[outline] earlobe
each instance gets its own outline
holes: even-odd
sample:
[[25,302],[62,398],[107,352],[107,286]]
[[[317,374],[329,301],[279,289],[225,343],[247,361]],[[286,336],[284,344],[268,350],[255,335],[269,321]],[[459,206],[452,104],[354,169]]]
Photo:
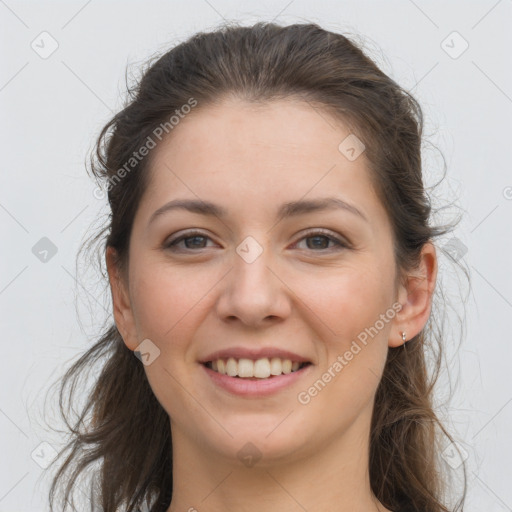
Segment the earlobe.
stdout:
[[437,260],[435,247],[431,242],[427,242],[422,249],[419,267],[417,272],[408,277],[406,287],[402,286],[400,292],[402,308],[397,314],[395,322],[388,343],[388,347],[396,347],[400,346],[417,335],[425,326],[430,315],[433,295],[437,277]]
[[132,310],[127,285],[124,281],[117,263],[117,253],[114,248],[109,246],[106,250],[105,257],[107,270],[109,278],[111,293],[114,319],[116,326],[120,333],[126,345],[130,350],[134,350],[138,344]]

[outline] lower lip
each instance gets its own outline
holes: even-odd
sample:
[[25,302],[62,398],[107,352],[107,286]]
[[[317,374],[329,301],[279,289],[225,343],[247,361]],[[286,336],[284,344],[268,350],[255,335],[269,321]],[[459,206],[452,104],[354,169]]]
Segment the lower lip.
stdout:
[[214,384],[235,395],[249,397],[261,397],[268,396],[294,384],[311,370],[312,365],[310,364],[294,372],[287,374],[283,374],[266,379],[252,379],[232,377],[215,371],[202,364],[201,365]]

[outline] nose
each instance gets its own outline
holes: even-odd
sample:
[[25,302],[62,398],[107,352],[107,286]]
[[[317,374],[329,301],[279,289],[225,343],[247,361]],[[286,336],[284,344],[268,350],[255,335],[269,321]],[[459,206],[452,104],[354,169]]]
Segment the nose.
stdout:
[[249,327],[264,327],[282,321],[290,314],[291,306],[288,288],[278,272],[271,268],[272,264],[269,251],[265,249],[254,261],[247,260],[235,252],[233,259],[233,267],[224,280],[224,285],[217,302],[217,313],[223,321],[232,323],[239,322]]

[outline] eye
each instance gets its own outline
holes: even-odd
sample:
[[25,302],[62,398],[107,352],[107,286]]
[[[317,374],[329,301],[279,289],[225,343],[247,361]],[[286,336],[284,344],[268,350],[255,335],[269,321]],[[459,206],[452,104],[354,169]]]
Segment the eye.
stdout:
[[[344,248],[349,248],[349,244],[337,237],[332,235],[330,231],[320,229],[316,229],[310,231],[298,241],[295,245],[302,241],[306,241],[306,248],[315,252],[334,250]],[[173,251],[185,251],[189,250],[196,252],[194,249],[205,249],[207,241],[212,239],[201,232],[193,231],[184,234],[164,244],[163,248]],[[333,243],[335,247],[328,247],[329,243]],[[313,243],[307,243],[309,239]],[[180,246],[183,241],[184,245]]]
[[[306,240],[306,245],[307,249],[315,250],[313,252],[317,252],[325,250],[329,251],[334,249],[334,250],[342,248],[349,248],[349,244],[338,238],[334,236],[328,231],[320,229],[316,229],[309,232],[296,243],[298,243]],[[330,242],[333,242],[335,247],[328,247]],[[311,240],[311,244],[307,242],[309,240]]]
[[[207,236],[200,232],[189,232],[181,236],[164,244],[164,249],[169,249],[175,251],[185,250],[202,249],[206,247],[204,244],[210,237]],[[178,245],[182,242],[186,243],[184,247]]]

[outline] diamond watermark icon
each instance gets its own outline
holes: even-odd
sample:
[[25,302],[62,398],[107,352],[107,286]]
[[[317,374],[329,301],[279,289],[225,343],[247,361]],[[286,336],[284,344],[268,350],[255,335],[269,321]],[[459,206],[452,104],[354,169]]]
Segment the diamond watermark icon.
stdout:
[[263,250],[262,246],[251,236],[248,236],[237,246],[236,251],[242,258],[247,263],[252,263],[262,254]]
[[365,146],[363,142],[354,134],[350,134],[339,144],[338,149],[349,161],[353,161],[357,159],[365,150]]
[[458,443],[450,443],[443,451],[441,455],[452,469],[456,469],[468,458],[468,454],[466,450]]
[[457,59],[468,49],[469,45],[468,41],[457,31],[452,31],[441,43],[441,48],[453,59]]
[[150,339],[145,339],[134,349],[134,355],[146,366],[150,365],[158,358],[160,354],[160,350],[157,345],[153,343]]
[[46,237],[42,237],[32,248],[32,252],[41,262],[46,263],[57,253],[57,247],[50,239]]
[[442,251],[450,256],[453,260],[457,261],[461,259],[468,251],[467,247],[462,241],[457,238],[451,238],[447,243],[442,246]]
[[262,458],[262,454],[260,450],[251,442],[247,442],[237,453],[237,457],[242,463],[248,467],[252,467]]
[[31,453],[31,458],[43,469],[47,469],[48,467],[57,456],[58,454],[57,452],[48,442],[44,441],[37,446]]
[[31,43],[31,48],[43,59],[47,59],[58,49],[59,45],[56,39],[50,34],[46,31],[42,31]]

